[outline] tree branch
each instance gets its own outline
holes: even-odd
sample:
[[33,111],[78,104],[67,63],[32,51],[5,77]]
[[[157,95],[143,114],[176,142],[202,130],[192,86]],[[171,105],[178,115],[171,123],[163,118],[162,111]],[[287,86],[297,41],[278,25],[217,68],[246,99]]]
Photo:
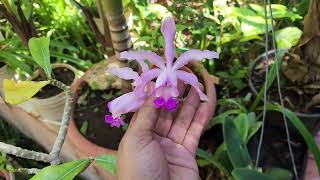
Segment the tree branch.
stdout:
[[37,161],[50,162],[50,159],[49,154],[39,152],[23,149],[19,147],[18,147],[8,144],[1,142],[0,143],[0,151],[5,153],[14,155],[22,158],[35,160]]
[[69,121],[71,116],[72,104],[73,98],[73,94],[71,91],[70,87],[57,80],[51,79],[49,83],[63,90],[66,94],[66,101],[62,118],[61,124],[58,135],[51,151],[49,155],[50,157],[50,163],[53,164],[60,164],[59,155],[66,136],[68,127],[69,125]]

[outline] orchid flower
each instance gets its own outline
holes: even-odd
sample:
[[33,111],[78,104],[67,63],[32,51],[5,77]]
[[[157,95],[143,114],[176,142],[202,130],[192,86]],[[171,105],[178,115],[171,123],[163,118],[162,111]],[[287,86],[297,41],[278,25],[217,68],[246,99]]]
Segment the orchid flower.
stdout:
[[[165,49],[165,60],[160,56],[155,53],[147,51],[139,51],[123,52],[119,55],[121,59],[136,60],[142,67],[143,60],[147,60],[157,67],[152,69],[154,71],[152,77],[157,76],[154,93],[155,97],[154,103],[155,107],[164,109],[168,111],[173,111],[177,108],[178,104],[178,100],[179,92],[177,88],[177,83],[178,79],[182,81],[186,84],[190,84],[194,88],[195,88],[199,95],[201,100],[206,101],[208,100],[207,96],[200,90],[200,84],[197,77],[193,74],[179,69],[191,61],[199,61],[206,58],[209,59],[218,58],[219,54],[218,53],[206,50],[203,51],[199,50],[191,50],[187,51],[180,55],[174,63],[175,52],[174,41],[176,32],[176,28],[174,20],[172,17],[168,17],[163,20],[161,31],[164,37],[166,46]],[[149,81],[146,81],[136,88],[140,93],[144,87]]]
[[[130,68],[126,67],[122,68],[110,68],[106,71],[122,79],[127,80],[133,80],[132,86],[139,90],[132,92],[127,93],[113,100],[108,103],[108,108],[112,115],[106,115],[105,118],[106,123],[110,124],[111,127],[119,127],[124,124],[124,118],[120,116],[129,112],[135,112],[138,108],[142,106],[147,96],[145,88],[136,88],[140,86],[145,87],[147,84],[143,82],[149,82],[157,76],[158,74],[157,70],[149,70],[148,66],[144,63],[140,64],[142,68],[142,72],[141,76]],[[144,61],[138,61],[140,63]]]

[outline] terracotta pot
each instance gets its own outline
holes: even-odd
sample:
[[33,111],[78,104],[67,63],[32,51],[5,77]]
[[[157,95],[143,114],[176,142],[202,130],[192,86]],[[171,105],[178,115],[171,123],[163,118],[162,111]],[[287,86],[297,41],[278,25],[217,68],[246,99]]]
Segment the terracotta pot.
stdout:
[[[46,124],[55,126],[59,127],[61,119],[63,112],[66,99],[65,94],[66,93],[62,92],[61,93],[52,97],[46,98],[45,99],[33,98],[30,101],[35,112],[36,115],[37,113],[40,117]],[[60,67],[66,68],[72,71],[75,75],[73,82],[77,79],[76,70],[75,68],[70,65],[66,64],[53,64],[52,67],[53,69],[58,68],[62,68]],[[33,79],[39,76],[39,72],[36,72],[34,77],[33,78]]]
[[6,170],[2,170],[0,173],[0,177],[5,179],[6,180],[15,180],[15,177],[13,173],[10,173]]
[[[86,139],[81,133],[77,127],[75,120],[75,116],[74,112],[79,94],[78,93],[81,88],[86,84],[85,77],[82,77],[73,84],[72,88],[71,88],[74,94],[73,109],[68,130],[68,136],[73,144],[76,146],[80,156],[83,157],[94,157],[109,154],[117,155],[117,151],[115,150],[105,148],[95,144]],[[208,116],[212,116],[214,112],[215,108],[216,93],[213,81],[211,77],[205,69],[203,68],[200,74],[204,82],[205,91],[211,103],[209,103],[211,111],[209,112]],[[95,166],[99,174],[105,179],[113,179],[116,178],[106,171],[102,169],[97,166]],[[200,65],[198,64],[192,64],[191,69],[199,69]],[[183,68],[187,71],[191,71],[189,68]]]

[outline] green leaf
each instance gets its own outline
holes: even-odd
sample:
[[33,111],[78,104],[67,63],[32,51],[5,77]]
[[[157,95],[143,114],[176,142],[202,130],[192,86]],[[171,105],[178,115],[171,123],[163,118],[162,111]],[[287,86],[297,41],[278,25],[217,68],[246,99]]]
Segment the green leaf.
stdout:
[[[284,107],[284,112],[286,116],[292,123],[295,126],[302,136],[308,147],[308,148],[312,153],[316,162],[318,169],[319,174],[320,172],[320,151],[313,137],[301,121],[293,112],[285,108]],[[267,110],[282,112],[281,107],[280,105],[274,105],[270,104],[267,106]]]
[[264,90],[265,88],[269,89],[270,85],[271,86],[275,79],[277,74],[277,70],[276,65],[277,63],[279,68],[282,63],[282,57],[284,56],[285,50],[279,50],[278,48],[277,53],[278,57],[276,57],[276,60],[274,64],[272,65],[267,78],[267,86],[266,88],[264,83],[263,87],[260,90],[255,100],[250,107],[249,111],[252,112],[254,111],[257,106],[259,102],[263,100]]
[[[303,18],[299,15],[290,11],[288,11],[287,7],[283,5],[279,4],[272,4],[271,6],[273,18],[278,19],[287,17],[291,19],[293,22],[296,19],[301,19]],[[256,11],[259,16],[264,17],[264,8],[262,6],[255,4],[250,4],[250,7],[254,10]],[[270,15],[269,9],[267,9],[268,18],[270,16],[269,13]]]
[[49,48],[50,38],[48,37],[44,37],[36,38],[34,37],[29,40],[29,48],[32,56],[35,62],[44,69],[44,71],[49,79],[50,77],[51,79],[51,74],[52,70],[50,62],[50,57]]
[[95,159],[96,163],[102,167],[106,170],[110,172],[113,175],[117,174],[116,173],[116,156],[112,155],[102,155],[104,156],[96,157]]
[[5,50],[1,51],[0,52],[0,57],[4,59],[5,63],[9,65],[11,68],[16,69],[20,68],[23,71],[29,74],[32,74],[33,72],[28,64],[23,61],[20,60],[18,55],[15,54],[8,51],[3,51]]
[[246,146],[239,133],[232,119],[226,119],[223,124],[223,132],[224,142],[225,142],[228,154],[232,163],[235,168],[250,167],[251,167],[252,164],[250,156]]
[[225,174],[227,175],[229,174],[227,170],[225,168],[219,161],[215,159],[213,155],[200,148],[198,148],[196,152],[196,155],[199,157],[203,158],[213,164],[213,166],[217,167],[217,168]]
[[293,176],[291,172],[285,169],[277,168],[270,168],[272,169],[267,169],[265,173],[266,174],[267,174],[278,180],[289,180],[293,178]]
[[247,143],[253,135],[259,130],[262,124],[263,123],[259,121],[257,122],[256,122],[250,127],[247,138]]
[[89,166],[91,162],[92,161],[88,159],[86,160],[79,160],[66,163],[59,165],[54,166],[49,166],[39,171],[36,175],[31,178],[31,180],[72,180],[75,176],[79,174]]
[[15,104],[13,105],[19,104],[28,100],[32,98],[37,92],[41,90],[41,88],[50,83],[48,82],[50,81],[23,81],[18,83],[13,80],[9,80],[5,79],[3,81],[3,88],[5,95],[5,101],[11,104]]
[[208,129],[209,129],[218,124],[222,124],[223,122],[229,115],[234,114],[240,114],[242,111],[238,109],[231,109],[233,110],[229,110],[222,113],[215,117],[209,122]]
[[249,127],[247,114],[243,113],[241,114],[240,114],[234,119],[234,123],[237,129],[241,136],[243,141],[246,142],[247,138],[248,132]]
[[86,121],[85,120],[82,124],[82,125],[80,129],[81,134],[86,135],[86,134],[88,127],[88,122]]
[[277,44],[277,47],[280,48],[284,49],[288,49],[294,46],[298,43],[300,38],[302,34],[302,32],[299,28],[295,27],[288,27],[281,29],[275,32],[275,36]]
[[259,172],[256,170],[244,168],[238,168],[232,171],[232,173],[233,177],[237,180],[276,180],[276,179],[268,175],[262,174],[264,173]]

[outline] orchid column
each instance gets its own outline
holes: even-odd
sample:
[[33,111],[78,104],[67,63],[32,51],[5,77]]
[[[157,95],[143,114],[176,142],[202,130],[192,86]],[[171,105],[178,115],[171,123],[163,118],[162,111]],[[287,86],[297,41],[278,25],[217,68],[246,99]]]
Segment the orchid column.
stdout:
[[117,54],[118,54],[123,51],[130,50],[132,47],[132,42],[130,36],[128,27],[123,12],[123,8],[122,1],[120,0],[102,0],[103,10],[104,8],[105,15],[107,18],[109,25],[113,47],[116,53]]

